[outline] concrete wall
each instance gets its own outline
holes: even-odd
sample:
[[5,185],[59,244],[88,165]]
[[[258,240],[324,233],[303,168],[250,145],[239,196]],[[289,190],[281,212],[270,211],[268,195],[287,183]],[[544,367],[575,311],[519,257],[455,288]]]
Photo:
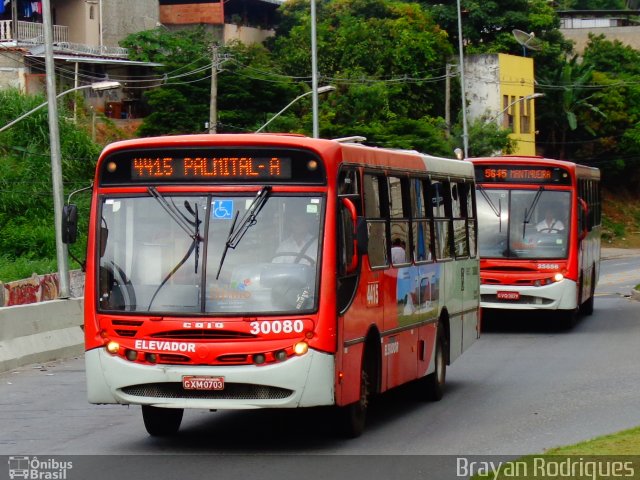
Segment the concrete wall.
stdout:
[[6,371],[33,363],[40,363],[83,354],[84,349],[83,318],[83,299],[69,299],[0,308],[0,372]]
[[158,0],[102,0],[102,27],[103,45],[113,47],[119,46],[118,42],[130,34],[144,30],[156,28],[159,17],[159,11]]
[[577,53],[582,54],[588,42],[588,38],[589,34],[600,35],[604,35],[607,40],[612,41],[616,40],[637,50],[640,50],[640,26],[630,26],[628,27],[614,27],[586,29],[560,29],[566,39],[571,40],[576,43],[574,48]]
[[8,48],[5,48],[0,56],[0,88],[7,87],[17,88],[24,92],[25,90],[25,70],[22,52],[18,49],[13,50]]
[[[533,100],[519,101],[516,100],[534,94],[534,66],[532,58],[502,54],[485,54],[481,55],[471,55],[465,58],[465,77],[466,97],[470,122],[480,118],[497,123],[505,128],[512,127],[512,132],[509,136],[516,142],[516,150],[512,153],[524,155],[535,155],[535,109]],[[525,124],[521,126],[522,114],[527,112],[529,120],[529,129]],[[512,102],[516,102],[507,111],[503,110]]]

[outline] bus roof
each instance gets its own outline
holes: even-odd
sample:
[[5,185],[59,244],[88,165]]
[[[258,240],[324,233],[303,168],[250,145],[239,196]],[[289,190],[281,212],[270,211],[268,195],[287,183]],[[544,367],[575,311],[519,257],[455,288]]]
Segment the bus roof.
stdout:
[[473,167],[469,162],[433,156],[415,151],[374,147],[337,140],[317,139],[295,134],[247,133],[249,134],[202,134],[149,137],[114,142],[106,146],[101,153],[102,158],[118,151],[140,148],[159,147],[163,148],[229,146],[261,147],[268,146],[283,148],[305,148],[313,151],[327,159],[339,159],[347,163],[354,163],[383,168],[399,168],[421,172],[441,173],[461,177],[473,178]]

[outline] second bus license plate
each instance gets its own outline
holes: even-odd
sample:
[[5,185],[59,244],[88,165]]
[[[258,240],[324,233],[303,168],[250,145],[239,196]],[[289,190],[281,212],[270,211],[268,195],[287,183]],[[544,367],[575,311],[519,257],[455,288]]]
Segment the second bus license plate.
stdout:
[[184,376],[182,379],[183,388],[186,390],[224,390],[224,377],[202,376]]
[[497,293],[497,297],[499,300],[516,301],[520,299],[520,293],[516,291],[498,291]]

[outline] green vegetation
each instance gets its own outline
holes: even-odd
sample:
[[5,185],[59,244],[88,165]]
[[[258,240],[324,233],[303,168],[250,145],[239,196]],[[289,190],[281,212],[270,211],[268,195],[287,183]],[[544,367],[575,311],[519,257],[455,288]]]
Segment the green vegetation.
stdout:
[[614,192],[606,191],[603,194],[603,246],[615,247],[640,248],[640,204],[633,194],[623,191]]
[[[640,426],[623,431],[598,437],[572,445],[558,447],[550,449],[541,454],[526,456],[501,465],[499,471],[483,471],[471,478],[475,480],[502,478],[510,478],[518,480],[539,479],[549,480],[553,479],[570,478],[575,480],[588,479],[625,477],[630,478],[637,478],[640,471],[640,459],[637,454],[640,450]],[[612,467],[623,469],[625,474],[616,475],[607,474]],[[569,470],[559,473],[559,465],[566,467],[573,465],[573,471]],[[553,468],[544,467],[552,464]]]
[[[55,236],[53,214],[53,205],[47,112],[43,108],[0,134],[0,226],[0,281],[8,281],[28,277],[33,273],[48,273],[56,270]],[[100,146],[94,143],[84,129],[65,119],[71,117],[64,104],[60,104],[60,136],[63,179],[66,193],[90,185]],[[0,124],[3,125],[45,101],[44,96],[24,96],[13,90],[0,90]],[[85,196],[78,201],[85,222],[88,215],[89,198]],[[78,246],[74,246],[80,256],[84,257],[84,243],[82,238]],[[71,267],[78,268],[77,264]]]
[[631,429],[608,435],[606,435],[572,445],[553,448],[546,451],[544,455],[637,455],[640,450],[640,427],[636,427]]

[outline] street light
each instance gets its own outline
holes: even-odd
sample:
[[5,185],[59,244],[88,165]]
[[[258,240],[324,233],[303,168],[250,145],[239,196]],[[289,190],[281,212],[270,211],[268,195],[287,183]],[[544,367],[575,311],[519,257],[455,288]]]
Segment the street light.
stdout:
[[463,148],[464,158],[468,158],[469,152],[469,139],[467,117],[466,111],[467,107],[466,102],[466,88],[464,70],[463,29],[462,28],[461,5],[461,1],[457,0],[457,12],[459,55],[461,92],[462,108]]
[[[304,97],[310,95],[314,93],[314,89],[304,93],[298,96],[281,110],[272,117],[263,125],[259,129],[254,132],[259,133],[270,123],[284,112],[292,105],[299,100]],[[336,87],[329,85],[323,86],[317,89],[318,94],[324,93],[332,91],[336,89]]]
[[543,97],[546,95],[543,93],[536,93],[521,97],[514,101],[510,103],[501,111],[494,116],[489,118],[487,122],[491,122],[498,119],[501,115],[505,113],[508,109],[517,103],[532,99]]
[[[101,91],[119,88],[122,85],[118,82],[112,81],[103,81],[72,88],[62,92],[55,97],[59,98],[69,93],[76,91],[90,88],[96,91]],[[48,105],[48,101],[41,104],[17,118],[4,126],[0,128],[0,133],[8,129],[25,118]]]

